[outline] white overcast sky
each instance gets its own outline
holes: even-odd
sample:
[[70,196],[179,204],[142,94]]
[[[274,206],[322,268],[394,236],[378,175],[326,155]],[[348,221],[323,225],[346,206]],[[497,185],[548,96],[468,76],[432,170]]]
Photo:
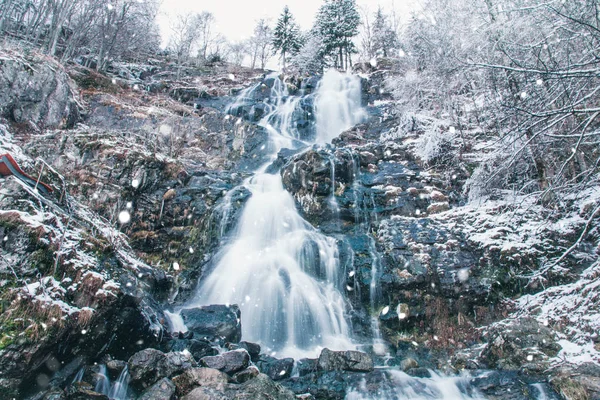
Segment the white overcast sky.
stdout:
[[[273,25],[286,4],[303,30],[310,29],[314,21],[314,17],[324,0],[163,0],[159,22],[164,39],[169,36],[169,16],[184,12],[195,12],[208,11],[214,14],[218,31],[222,33],[232,42],[243,40],[251,35],[256,21],[261,18],[271,19]],[[417,0],[357,0],[358,7],[367,7],[373,11],[380,5],[388,11],[394,6],[398,14],[408,17]]]

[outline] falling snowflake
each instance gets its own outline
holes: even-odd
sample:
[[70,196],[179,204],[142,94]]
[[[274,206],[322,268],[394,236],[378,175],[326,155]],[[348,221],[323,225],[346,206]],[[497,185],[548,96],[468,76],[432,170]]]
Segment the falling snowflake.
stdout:
[[125,211],[121,211],[118,216],[118,219],[121,224],[125,224],[131,221],[131,216],[129,212],[124,210]]

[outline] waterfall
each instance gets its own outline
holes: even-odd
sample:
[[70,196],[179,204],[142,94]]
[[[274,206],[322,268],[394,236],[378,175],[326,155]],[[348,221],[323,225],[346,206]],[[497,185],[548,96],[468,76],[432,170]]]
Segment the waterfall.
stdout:
[[[345,317],[347,304],[342,292],[345,272],[340,268],[336,240],[321,234],[299,215],[293,197],[285,190],[279,172],[273,175],[264,172],[282,148],[297,148],[308,144],[301,140],[294,117],[300,111],[301,97],[290,96],[284,82],[272,75],[268,79],[274,79],[270,98],[266,103],[267,112],[259,124],[269,132],[269,161],[244,183],[252,195],[246,204],[231,240],[217,255],[212,271],[201,284],[193,302],[186,307],[213,304],[239,304],[242,314],[242,332],[245,340],[256,341],[275,354],[294,357],[315,356],[325,347],[336,350],[355,348],[350,339],[350,330]],[[355,77],[330,70],[323,78],[316,92],[317,143],[327,142],[358,122],[364,116],[360,106],[360,80]]]

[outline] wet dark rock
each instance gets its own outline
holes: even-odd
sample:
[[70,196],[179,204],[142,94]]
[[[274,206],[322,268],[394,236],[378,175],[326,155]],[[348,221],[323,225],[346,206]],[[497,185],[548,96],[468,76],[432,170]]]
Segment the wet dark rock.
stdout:
[[110,379],[113,380],[113,381],[117,379],[123,370],[127,365],[127,361],[117,360],[110,360],[106,362],[106,366]]
[[146,349],[137,353],[130,358],[128,362],[128,366],[131,379],[131,384],[134,388],[141,389],[147,388],[162,378],[169,378],[195,366],[195,361],[189,356],[184,353],[164,353],[158,350],[152,349]]
[[200,364],[205,367],[217,369],[231,375],[244,369],[247,368],[250,362],[250,356],[245,349],[239,349],[212,356],[208,356],[201,359]]
[[318,359],[313,359],[305,358],[297,361],[296,364],[297,370],[300,377],[304,376],[311,373],[317,372],[318,368]]
[[34,397],[30,400],[65,400],[67,399],[65,391],[59,388],[53,388],[51,389],[50,389],[45,392],[41,393],[37,396]]
[[373,371],[374,367],[372,357],[368,354],[357,351],[332,351],[328,349],[324,349],[321,353],[318,362],[319,370],[326,371],[345,371],[366,372]]
[[265,374],[275,381],[286,379],[290,377],[292,373],[294,365],[294,359],[292,358],[277,359],[266,355],[262,355],[259,360],[256,364],[262,373]]
[[223,392],[210,387],[198,387],[180,399],[185,400],[229,400],[230,398],[226,396]]
[[176,390],[174,383],[168,378],[163,378],[148,389],[137,399],[140,400],[170,400],[174,397]]
[[69,400],[89,400],[87,399],[96,400],[108,400],[109,398],[105,395],[94,391],[92,385],[84,382],[80,382],[69,386],[66,391],[66,398]]
[[223,305],[211,305],[202,307],[182,310],[181,315],[184,322],[190,331],[194,332],[195,336],[213,341],[220,340],[237,343],[241,340],[241,324],[240,319],[241,315],[238,305],[227,306]]
[[218,350],[207,340],[191,338],[192,339],[173,339],[168,342],[166,347],[167,351],[176,352],[181,352],[185,350],[189,351],[195,360],[198,361],[202,358],[206,356],[213,356],[218,354]]
[[231,343],[227,344],[227,348],[230,350],[244,349],[248,352],[250,356],[252,361],[254,362],[258,361],[260,354],[261,350],[261,346],[259,344],[243,341],[237,344],[233,344]]
[[239,383],[239,384],[244,383],[256,377],[260,374],[260,372],[257,367],[253,366],[251,366],[247,368],[234,374],[232,378],[234,382]]
[[549,358],[556,356],[561,349],[557,342],[555,333],[550,329],[542,325],[532,318],[522,318],[507,324],[500,324],[490,329],[487,339],[488,343],[482,352],[480,358],[481,362],[491,368],[497,368],[503,370],[516,370],[522,368],[532,371],[543,372],[547,367]]
[[185,371],[184,373],[173,378],[173,383],[175,384],[177,396],[181,397],[186,395],[196,388],[200,386],[218,390],[223,390],[230,379],[226,374],[218,370],[209,368],[192,368]]

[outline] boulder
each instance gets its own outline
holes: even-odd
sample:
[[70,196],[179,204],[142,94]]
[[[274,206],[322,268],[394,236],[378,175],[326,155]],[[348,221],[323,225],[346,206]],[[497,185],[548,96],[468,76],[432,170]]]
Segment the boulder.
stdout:
[[35,53],[23,58],[13,56],[2,51],[2,68],[0,68],[0,114],[4,117],[11,119],[20,124],[26,124],[37,129],[72,127],[80,119],[79,111],[73,95],[75,86],[62,66],[50,58]]
[[180,352],[186,350],[191,353],[195,360],[199,360],[206,356],[213,356],[218,354],[218,350],[211,345],[211,343],[205,340],[191,338],[193,339],[173,339],[167,343],[167,350],[174,352]]
[[318,359],[313,359],[305,358],[297,361],[296,364],[299,376],[302,377],[309,374],[317,371],[318,369]]
[[250,356],[245,349],[239,349],[227,352],[220,355],[214,356],[208,356],[201,359],[200,363],[202,366],[219,370],[231,375],[248,367],[250,360]]
[[205,338],[209,340],[217,340],[221,339],[225,341],[236,343],[241,340],[241,324],[240,320],[241,316],[240,310],[237,305],[211,305],[207,306],[181,310],[181,316],[188,329],[194,333],[198,338]]
[[176,394],[180,397],[185,396],[196,388],[200,386],[218,390],[224,390],[225,386],[228,382],[229,378],[226,374],[215,369],[207,368],[192,368],[185,371],[184,373],[173,378],[173,382],[176,387]]
[[224,393],[216,389],[208,387],[198,387],[180,399],[185,400],[228,400],[232,398],[227,396]]
[[[243,348],[243,349],[247,350],[253,362],[257,361],[259,358],[261,350],[261,346],[258,344],[245,341],[243,341],[238,344],[239,348]],[[235,349],[231,349],[229,350],[233,350]]]
[[277,359],[272,357],[266,356],[262,356],[260,360],[257,362],[257,366],[263,374],[265,374],[275,381],[286,379],[290,377],[292,373],[294,365],[294,358]]
[[481,353],[480,361],[490,368],[496,368],[502,370],[517,370],[525,367],[530,370],[541,371],[545,369],[549,358],[557,355],[562,347],[557,343],[555,334],[551,329],[540,324],[532,318],[521,318],[508,324],[497,325],[491,328],[488,334],[488,344]]
[[357,351],[332,351],[328,349],[323,349],[318,360],[318,368],[323,371],[344,371],[369,372],[374,370],[374,364],[371,356],[365,353]]
[[175,394],[176,388],[174,384],[171,380],[167,378],[163,378],[148,389],[137,399],[140,400],[169,400],[173,398]]
[[109,376],[111,380],[116,380],[127,365],[127,361],[117,360],[111,360],[106,362],[106,366]]
[[129,371],[131,378],[131,385],[138,390],[147,388],[159,380],[166,377],[168,378],[180,373],[192,367],[196,364],[191,355],[184,353],[174,353],[176,352],[164,353],[155,349],[145,349],[135,354],[129,359],[128,364]]
[[77,382],[67,388],[66,393],[67,394],[66,398],[69,400],[110,400],[106,395],[94,391],[92,385],[85,382]]
[[253,366],[251,366],[233,375],[233,380],[237,383],[241,384],[246,382],[256,377],[260,374],[260,372],[257,367]]

